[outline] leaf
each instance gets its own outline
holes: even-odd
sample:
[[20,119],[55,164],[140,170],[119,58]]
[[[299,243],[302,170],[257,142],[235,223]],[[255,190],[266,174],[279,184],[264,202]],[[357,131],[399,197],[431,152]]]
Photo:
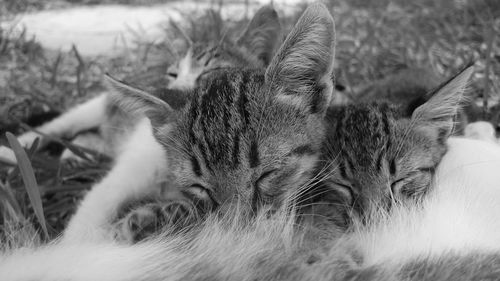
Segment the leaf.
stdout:
[[[8,132],[7,131],[6,136],[8,141],[16,157],[18,164],[19,169],[29,198],[36,216],[39,221],[46,238],[49,237],[46,223],[44,214],[40,192],[35,177],[33,169],[26,153],[14,135]],[[29,150],[33,150],[33,146],[32,148]],[[37,142],[34,143],[36,146]]]
[[5,203],[6,203],[10,205],[17,214],[22,214],[21,209],[19,205],[12,192],[8,186],[3,186],[0,182],[0,200],[3,201],[4,199]]

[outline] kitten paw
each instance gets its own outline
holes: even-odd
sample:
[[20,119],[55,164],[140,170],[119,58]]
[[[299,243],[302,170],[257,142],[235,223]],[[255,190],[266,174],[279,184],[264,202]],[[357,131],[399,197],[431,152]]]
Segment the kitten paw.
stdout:
[[145,204],[133,209],[115,224],[116,238],[119,240],[131,243],[135,243],[159,233],[163,230],[167,231],[178,231],[192,224],[198,217],[195,207],[185,201],[167,201],[165,202],[155,202]]

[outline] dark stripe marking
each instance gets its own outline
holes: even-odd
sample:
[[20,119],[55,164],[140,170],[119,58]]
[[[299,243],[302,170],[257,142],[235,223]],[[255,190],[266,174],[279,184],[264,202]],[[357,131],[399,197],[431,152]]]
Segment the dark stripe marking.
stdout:
[[196,176],[201,177],[202,175],[201,168],[199,162],[196,158],[197,157],[192,156],[191,158],[191,162],[193,170]]
[[260,163],[259,155],[258,146],[257,142],[255,140],[253,141],[252,141],[250,146],[249,155],[248,154],[249,160],[250,168],[254,168],[258,166]]

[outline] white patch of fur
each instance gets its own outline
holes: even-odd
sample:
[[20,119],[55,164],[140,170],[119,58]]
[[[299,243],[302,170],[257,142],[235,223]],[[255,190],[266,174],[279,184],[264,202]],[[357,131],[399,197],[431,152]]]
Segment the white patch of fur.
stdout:
[[294,222],[283,219],[276,221],[259,217],[256,224],[248,227],[242,227],[235,217],[233,226],[228,227],[213,220],[209,221],[200,234],[192,237],[180,237],[162,238],[133,245],[121,245],[113,242],[81,243],[57,243],[35,250],[20,250],[13,254],[0,256],[0,275],[3,280],[15,281],[34,280],[42,281],[67,280],[75,281],[92,280],[108,281],[145,280],[203,280],[205,276],[216,274],[231,278],[227,280],[245,280],[246,276],[259,275],[256,269],[270,261],[263,259],[270,254],[279,261],[294,257],[292,248],[294,241],[289,240],[289,232]]
[[464,130],[464,136],[467,138],[487,141],[489,142],[496,143],[497,145],[498,141],[495,135],[495,130],[492,125],[491,123],[483,121],[479,121],[468,124]]
[[147,271],[151,270],[155,264],[151,257],[159,251],[147,245],[139,245],[132,247],[126,247],[111,243],[77,243],[73,244],[61,244],[51,245],[34,250],[28,249],[22,249],[7,257],[0,257],[0,275],[2,280],[17,281],[27,280],[54,281],[59,280],[84,281],[99,280],[103,281],[108,280],[140,280],[147,275]]
[[109,223],[114,217],[120,205],[128,200],[144,196],[153,190],[159,180],[160,172],[166,170],[166,155],[161,145],[157,142],[152,134],[151,123],[144,117],[138,124],[134,131],[123,147],[112,169],[101,182],[94,186],[84,199],[71,220],[63,236],[64,241],[73,241],[98,240],[109,237]]
[[191,89],[195,87],[195,83],[200,74],[201,74],[202,68],[193,68],[193,54],[191,48],[187,53],[179,62],[177,72],[177,77],[167,86],[172,89]]
[[481,141],[454,138],[449,140],[449,151],[442,160],[436,175],[435,189],[421,206],[397,208],[388,218],[381,218],[381,222],[368,230],[362,229],[353,238],[364,258],[365,266],[387,262],[401,263],[417,256],[437,256],[451,250],[459,252],[466,252],[470,250],[495,251],[500,251],[500,172],[500,147]]

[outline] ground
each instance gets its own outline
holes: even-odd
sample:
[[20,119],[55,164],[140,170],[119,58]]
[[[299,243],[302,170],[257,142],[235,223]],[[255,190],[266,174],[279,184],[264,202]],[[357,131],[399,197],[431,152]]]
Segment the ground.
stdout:
[[[351,89],[382,77],[401,65],[426,68],[444,77],[448,77],[472,61],[475,65],[475,72],[470,88],[477,97],[497,98],[500,91],[500,39],[495,35],[500,34],[500,2],[495,0],[444,0],[440,1],[426,0],[414,1],[406,0],[331,0],[327,4],[335,18],[337,33],[337,78],[346,86],[348,95]],[[44,49],[32,38],[27,38],[25,34],[14,34],[5,29],[0,31],[0,143],[6,144],[5,132],[21,133],[28,126],[34,126],[71,106],[89,98],[102,90],[101,78],[104,71],[116,73],[129,82],[148,89],[164,83],[165,68],[174,60],[168,44],[161,42],[153,44],[144,44],[126,54],[114,57],[98,58],[81,57],[77,49],[64,53]],[[61,165],[57,157],[46,152],[34,153],[28,151],[38,185],[49,237],[53,238],[60,233],[79,200],[92,183],[101,178],[109,167],[109,161],[101,160],[77,168]],[[29,227],[37,240],[41,231],[40,224],[33,213],[42,211],[33,196],[29,197],[19,169],[5,163],[0,163],[0,237],[11,234],[13,229]],[[25,0],[21,1],[9,0],[0,4],[0,18],[8,18],[20,11],[58,8],[74,5],[95,5],[97,1],[90,0],[42,1]],[[150,5],[162,1],[134,0],[108,0],[103,2],[139,5],[144,4]],[[298,15],[281,19],[288,31]],[[198,28],[192,30],[195,37],[205,33]],[[208,26],[209,18],[204,18],[199,26]],[[55,144],[51,152],[59,150]]]

